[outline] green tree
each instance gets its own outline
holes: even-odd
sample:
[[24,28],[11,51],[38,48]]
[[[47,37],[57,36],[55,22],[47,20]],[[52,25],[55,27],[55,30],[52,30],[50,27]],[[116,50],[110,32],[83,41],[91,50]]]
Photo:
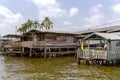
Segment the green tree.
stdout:
[[41,22],[41,26],[43,29],[43,27],[47,30],[48,30],[52,28],[53,28],[53,22],[48,18],[50,17],[45,17],[45,19]]
[[18,28],[18,32],[25,33],[26,32],[28,27],[27,28],[27,23],[23,23],[19,29]]
[[19,27],[17,31],[21,33],[24,33],[32,29],[41,29],[45,28],[47,30],[51,29],[52,27],[53,29],[53,22],[48,18],[50,17],[45,17],[45,18],[41,23],[40,25],[39,21],[35,20],[36,21],[33,21],[29,19],[28,18],[27,22],[23,23],[20,28]]
[[33,25],[34,24],[32,20],[28,19],[27,23],[26,21],[27,27],[27,29],[30,30],[32,29]]
[[21,33],[23,33],[27,32],[27,31],[32,29],[33,23],[33,21],[29,19],[28,18],[27,22],[23,23],[20,28],[19,27],[17,31]]
[[40,28],[41,30],[39,21],[35,20],[33,23],[33,29],[37,29]]

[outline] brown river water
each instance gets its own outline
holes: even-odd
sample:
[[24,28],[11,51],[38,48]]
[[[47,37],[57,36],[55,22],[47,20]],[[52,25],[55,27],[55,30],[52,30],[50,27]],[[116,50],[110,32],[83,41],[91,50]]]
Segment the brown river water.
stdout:
[[75,57],[62,57],[52,58],[51,60],[42,58],[38,58],[20,57],[16,57],[0,56],[0,80],[120,80],[120,66],[111,66],[113,67],[105,66],[101,66],[91,65],[93,66],[85,65],[78,65]]

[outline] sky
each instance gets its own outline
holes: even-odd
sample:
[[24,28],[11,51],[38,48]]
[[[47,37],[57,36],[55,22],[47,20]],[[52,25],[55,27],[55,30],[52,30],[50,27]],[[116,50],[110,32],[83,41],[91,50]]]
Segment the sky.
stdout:
[[100,25],[108,24],[104,26],[117,25],[119,25],[120,23],[120,0],[0,0],[0,35],[11,34],[15,34],[16,26],[18,29],[21,25],[22,24],[29,19],[34,20],[39,20],[40,22],[47,16],[52,20],[54,24],[53,26],[53,30],[69,31],[74,32],[74,31],[78,31],[90,28],[105,27]]

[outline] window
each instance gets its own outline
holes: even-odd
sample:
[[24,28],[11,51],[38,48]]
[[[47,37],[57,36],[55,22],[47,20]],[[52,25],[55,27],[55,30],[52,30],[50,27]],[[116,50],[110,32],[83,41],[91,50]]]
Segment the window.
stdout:
[[73,37],[69,36],[68,38],[67,36],[67,41],[68,43],[72,43],[73,41]]

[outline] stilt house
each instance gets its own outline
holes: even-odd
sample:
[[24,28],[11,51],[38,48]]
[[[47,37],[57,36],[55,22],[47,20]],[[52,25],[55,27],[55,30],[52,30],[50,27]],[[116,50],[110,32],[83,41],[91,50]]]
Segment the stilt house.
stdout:
[[77,45],[77,38],[76,40],[75,35],[74,33],[62,32],[58,31],[42,30],[31,30],[31,31],[24,33],[22,39],[22,49],[24,54],[28,54],[30,56],[43,56],[45,57],[50,56],[48,57],[53,56],[60,55],[71,54],[75,54],[77,50],[76,51]]
[[[83,44],[82,46],[78,47],[78,53],[77,51],[78,57],[78,58],[85,59],[95,59],[110,60],[120,60],[120,34],[110,33],[93,33],[91,34],[86,37],[85,37],[83,41],[81,41],[81,44]],[[83,47],[82,51],[81,48],[81,47]]]

